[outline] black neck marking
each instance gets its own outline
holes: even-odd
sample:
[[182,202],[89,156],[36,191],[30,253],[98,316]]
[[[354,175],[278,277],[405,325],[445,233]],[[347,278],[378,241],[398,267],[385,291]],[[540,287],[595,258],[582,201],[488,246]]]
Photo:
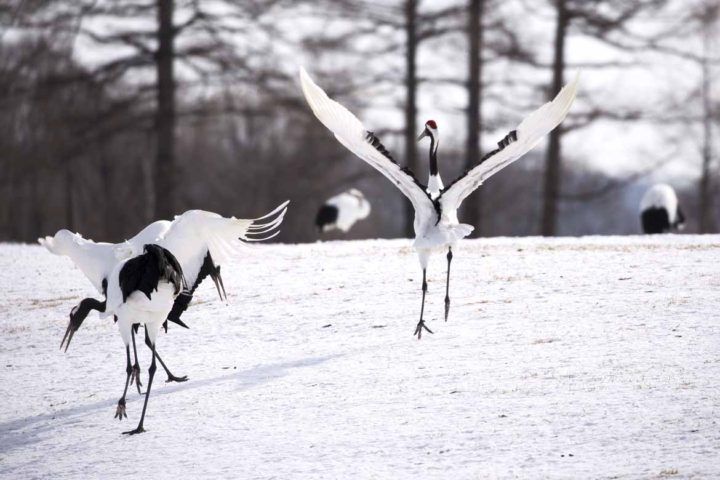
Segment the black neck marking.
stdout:
[[92,309],[100,312],[104,312],[106,308],[106,301],[101,302],[93,298],[85,298],[74,308],[70,315],[72,324],[75,331],[79,328]]
[[193,297],[194,293],[203,280],[208,276],[212,278],[218,290],[221,300],[223,300],[223,294],[227,298],[225,292],[224,287],[220,273],[220,266],[215,264],[208,250],[196,280],[192,287],[181,295],[176,298],[171,311],[168,315],[167,320],[171,321],[185,328],[189,328],[180,318],[182,314],[186,311]]
[[400,169],[400,171],[409,176],[416,185],[426,194],[433,204],[438,217],[437,222],[439,222],[441,217],[441,207],[439,201],[433,200],[427,192],[427,186],[421,183],[414,174],[408,167],[400,167],[373,132],[367,130],[366,134],[366,138],[371,145]]
[[438,176],[437,155],[437,147],[439,142],[435,140],[435,136],[431,134],[431,141],[429,154],[430,168],[430,175]]

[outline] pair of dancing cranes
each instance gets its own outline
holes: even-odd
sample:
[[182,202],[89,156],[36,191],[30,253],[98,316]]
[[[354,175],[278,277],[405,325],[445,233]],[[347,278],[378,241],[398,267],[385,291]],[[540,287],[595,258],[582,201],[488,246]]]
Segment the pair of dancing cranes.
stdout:
[[[220,272],[221,266],[239,251],[244,243],[269,239],[277,235],[287,209],[287,201],[268,214],[257,219],[225,218],[215,213],[192,209],[171,221],[154,222],[128,241],[118,244],[94,243],[64,229],[39,241],[54,254],[69,256],[96,288],[105,297],[105,301],[85,299],[72,309],[68,326],[61,343],[67,349],[75,333],[91,310],[98,310],[103,318],[114,317],[125,346],[127,363],[125,388],[117,406],[115,417],[121,420],[126,416],[126,398],[128,387],[134,380],[140,393],[140,373],[134,335],[140,323],[145,326],[146,343],[152,352],[147,389],[141,417],[136,429],[123,433],[134,434],[144,432],[144,420],[156,368],[156,357],[168,375],[168,381],[184,381],[188,378],[174,376],[160,358],[155,347],[159,330],[168,320],[185,327],[181,317],[199,284],[209,275],[214,281],[221,299],[226,295]],[[130,348],[132,341],[136,364],[131,367]]]
[[[125,399],[129,383],[134,380],[139,389],[139,367],[135,350],[135,365],[131,366],[129,344],[135,349],[134,333],[140,324],[145,325],[146,343],[152,352],[148,383],[142,414],[137,428],[123,433],[134,434],[143,432],[145,414],[158,358],[168,374],[168,381],[184,381],[187,377],[174,377],[161,360],[155,346],[159,328],[169,320],[184,326],[180,316],[188,306],[196,287],[207,276],[212,277],[222,300],[224,289],[219,266],[237,252],[244,242],[266,240],[276,235],[287,209],[286,201],[266,216],[250,220],[223,217],[214,213],[197,210],[188,211],[171,222],[161,221],[151,224],[133,238],[121,244],[97,244],[65,230],[40,241],[53,253],[69,256],[105,298],[103,302],[93,299],[84,299],[71,312],[70,321],[61,345],[68,345],[90,310],[98,310],[102,317],[114,316],[125,346],[127,363],[125,389],[116,409],[116,419],[126,417]],[[448,263],[445,304],[445,321],[449,315],[449,281],[453,246],[472,232],[473,226],[458,222],[457,211],[463,201],[488,178],[525,154],[564,119],[576,95],[577,79],[562,89],[553,100],[532,113],[498,143],[498,147],[484,156],[479,162],[445,187],[439,173],[437,152],[439,143],[438,125],[432,120],[427,121],[418,139],[430,138],[428,185],[423,185],[409,169],[400,167],[375,134],[367,129],[350,111],[330,98],[301,67],[300,81],[304,95],[314,114],[335,136],[339,142],[390,180],[411,202],[415,211],[414,228],[416,236],[413,245],[417,252],[423,274],[420,318],[414,331],[419,340],[424,330],[433,333],[424,323],[424,306],[427,289],[426,273],[429,259],[434,252],[445,252]]]

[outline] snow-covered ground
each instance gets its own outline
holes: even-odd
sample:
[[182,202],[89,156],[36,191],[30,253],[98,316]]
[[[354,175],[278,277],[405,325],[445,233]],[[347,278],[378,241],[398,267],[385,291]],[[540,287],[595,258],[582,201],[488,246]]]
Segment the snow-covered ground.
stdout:
[[[165,384],[162,368],[158,370],[146,420],[147,433],[129,438],[119,433],[137,425],[143,400],[132,387],[128,397],[128,419],[121,423],[112,418],[124,385],[125,351],[113,323],[89,316],[66,354],[58,350],[71,306],[93,289],[71,262],[34,246],[0,245],[0,478],[114,478],[142,473],[142,478],[442,478],[719,478],[720,469],[720,236],[664,236],[651,238],[497,239],[464,242],[456,253],[452,269],[450,320],[442,322],[446,260],[438,254],[430,263],[427,311],[434,334],[417,341],[412,336],[420,306],[420,269],[408,241],[337,242],[297,246],[260,246],[247,259],[222,267],[231,305],[222,304],[208,281],[184,318],[191,331],[174,326],[159,338],[158,350],[175,374],[190,375],[185,384]],[[145,383],[149,356],[142,346],[142,366]]]

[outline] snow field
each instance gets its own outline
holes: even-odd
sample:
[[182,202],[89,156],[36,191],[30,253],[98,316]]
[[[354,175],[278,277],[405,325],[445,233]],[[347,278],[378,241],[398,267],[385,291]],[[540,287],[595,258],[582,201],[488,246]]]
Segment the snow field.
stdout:
[[[184,318],[191,331],[174,326],[159,338],[157,349],[174,374],[190,376],[185,384],[164,384],[165,373],[158,368],[146,420],[147,433],[127,439],[119,432],[136,427],[143,399],[130,387],[126,421],[112,419],[124,384],[125,352],[114,324],[90,314],[65,355],[58,350],[71,307],[94,290],[68,259],[53,256],[38,246],[0,245],[0,399],[0,478],[116,478],[142,474],[154,478],[212,477],[223,478],[709,478],[720,476],[720,324],[720,236],[675,236],[647,237],[591,237],[576,239],[489,239],[466,241],[456,250],[452,267],[450,319],[442,322],[446,258],[438,253],[430,262],[426,311],[429,327],[436,332],[418,341],[411,337],[419,314],[421,271],[408,240],[257,246],[249,256],[222,268],[230,304],[219,301],[212,282],[205,282]],[[143,382],[147,384],[148,349],[140,347]]]

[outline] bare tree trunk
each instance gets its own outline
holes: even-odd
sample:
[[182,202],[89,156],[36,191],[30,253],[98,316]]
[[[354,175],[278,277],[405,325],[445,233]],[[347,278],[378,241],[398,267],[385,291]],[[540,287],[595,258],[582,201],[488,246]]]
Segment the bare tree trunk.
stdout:
[[156,118],[157,140],[156,164],[154,174],[155,202],[155,218],[171,218],[175,213],[176,180],[175,163],[174,138],[176,118],[175,108],[174,56],[174,33],[173,20],[174,0],[157,0],[157,11],[158,29],[157,33],[158,47],[156,55],[157,87],[157,109]]
[[[416,0],[406,0],[406,32],[407,36],[406,43],[406,94],[405,117],[405,144],[406,166],[417,174],[416,113],[417,115],[416,100],[417,81],[416,74],[416,58],[417,40],[416,33],[417,11]],[[414,238],[414,208],[410,202],[405,202],[405,221],[404,232],[407,237]]]
[[13,201],[21,195],[22,189],[18,188],[18,177],[15,167],[10,166],[9,170],[8,187],[8,196],[7,194],[5,205],[7,209],[8,229],[8,240],[18,240],[20,233],[19,228],[18,211],[19,209]]
[[711,74],[709,66],[708,58],[710,54],[710,26],[706,20],[703,30],[703,40],[702,83],[703,123],[703,145],[702,172],[700,181],[699,196],[699,233],[712,233],[714,229],[714,225],[713,198],[711,186],[712,139],[712,126],[713,118],[710,92],[711,86]]
[[[467,128],[466,169],[470,169],[477,164],[480,158],[480,149],[482,116],[481,95],[483,30],[481,22],[484,8],[485,0],[470,0],[469,4],[468,27],[469,55]],[[466,201],[464,216],[466,222],[475,226],[474,236],[481,236],[483,231],[482,226],[482,198],[481,189],[474,192],[470,199]]]
[[40,186],[40,170],[36,169],[31,173],[30,184],[31,221],[26,232],[25,238],[22,240],[31,241],[41,235],[43,231],[43,213],[42,202],[40,192],[42,190]]
[[[155,215],[157,202],[157,191],[153,185],[153,179],[155,175],[156,166],[154,169],[151,163],[143,160],[142,156],[138,156],[138,166],[141,176],[144,198],[144,205],[143,216],[146,223],[155,220],[165,219],[170,220],[174,217],[171,215],[166,216],[160,215]],[[157,136],[154,138],[146,138],[147,144],[152,145],[154,140],[157,145]],[[148,132],[148,137],[152,134]]]
[[112,183],[110,165],[110,161],[108,157],[107,149],[103,148],[99,151],[100,157],[99,175],[104,194],[102,202],[103,220],[101,226],[103,230],[105,238],[114,238],[115,232],[112,231],[114,222],[110,221],[113,217],[111,208],[113,195],[112,194]]
[[64,163],[65,171],[65,200],[66,228],[75,232],[74,190],[75,189],[72,168],[73,167],[71,158],[67,158]]
[[[544,193],[541,226],[541,235],[550,236],[556,235],[558,202],[561,176],[561,140],[562,130],[559,126],[553,130],[550,135],[546,159],[546,167],[544,179]],[[570,20],[566,7],[566,0],[556,0],[556,10],[557,16],[554,47],[553,74],[551,90],[548,96],[552,99],[560,90],[564,82],[565,54],[565,40],[567,28]]]

